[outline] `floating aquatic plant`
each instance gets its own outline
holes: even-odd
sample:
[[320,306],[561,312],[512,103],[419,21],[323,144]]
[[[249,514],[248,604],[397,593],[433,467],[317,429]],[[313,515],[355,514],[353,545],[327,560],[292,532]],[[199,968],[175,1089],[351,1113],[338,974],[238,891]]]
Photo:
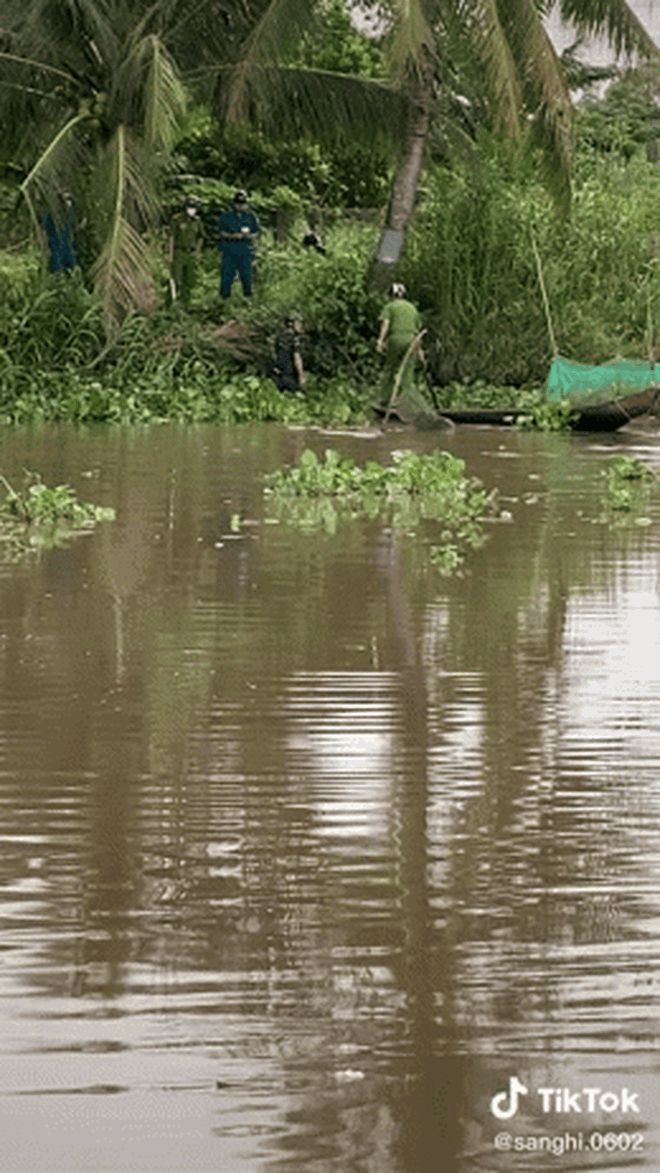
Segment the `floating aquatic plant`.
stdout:
[[89,529],[103,521],[115,520],[115,513],[113,509],[79,501],[73,489],[65,484],[51,488],[44,484],[38,474],[26,470],[24,477],[24,484],[21,490],[16,490],[1,473],[0,482],[5,488],[5,497],[0,503],[0,538],[6,551],[19,551],[34,547],[59,545],[77,531]]
[[271,496],[280,519],[303,529],[335,532],[339,519],[351,517],[382,518],[409,533],[422,522],[439,522],[442,526],[437,543],[430,548],[430,560],[444,573],[450,573],[463,564],[466,550],[480,546],[484,539],[481,522],[493,511],[495,494],[486,490],[478,480],[466,475],[464,460],[443,451],[420,455],[410,452],[395,453],[392,464],[384,465],[372,459],[359,466],[352,458],[329,449],[321,458],[311,450],[305,450],[295,465],[275,471],[266,478],[266,493]]
[[648,505],[654,473],[637,457],[618,456],[610,459],[604,472],[606,513],[604,520],[619,524],[629,524],[644,525],[649,524],[649,519],[642,515],[642,510]]

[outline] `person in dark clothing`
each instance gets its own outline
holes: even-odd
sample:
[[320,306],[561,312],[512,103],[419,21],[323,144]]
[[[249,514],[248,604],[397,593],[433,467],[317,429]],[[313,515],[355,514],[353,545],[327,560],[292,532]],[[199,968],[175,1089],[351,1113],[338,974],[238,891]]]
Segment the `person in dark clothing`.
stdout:
[[77,220],[71,197],[67,194],[62,201],[62,206],[56,210],[48,210],[42,217],[41,223],[45,234],[49,258],[49,270],[53,273],[71,273],[78,263],[75,246],[75,236],[77,224]]
[[174,217],[169,244],[170,280],[170,299],[172,303],[178,297],[185,309],[189,307],[192,292],[197,279],[199,258],[204,240],[204,229],[200,213],[201,203],[196,197],[190,196],[185,199],[181,212]]
[[221,254],[221,267],[220,294],[223,299],[229,298],[233,281],[237,273],[245,296],[252,296],[252,273],[254,246],[260,231],[259,221],[249,206],[246,192],[239,189],[234,196],[231,208],[220,214],[217,224]]
[[311,228],[305,235],[302,242],[304,247],[309,249],[313,249],[321,255],[326,255],[326,248],[318,234]]
[[303,389],[306,377],[300,348],[303,329],[302,315],[292,311],[284,321],[283,328],[278,333],[275,340],[275,365],[272,373],[277,386],[280,391],[295,392]]

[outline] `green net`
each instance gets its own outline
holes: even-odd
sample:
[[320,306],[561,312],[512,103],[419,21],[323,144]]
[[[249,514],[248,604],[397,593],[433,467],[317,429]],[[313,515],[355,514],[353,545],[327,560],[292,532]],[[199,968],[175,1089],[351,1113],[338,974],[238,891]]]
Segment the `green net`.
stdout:
[[601,365],[587,365],[558,356],[552,362],[546,385],[547,399],[555,402],[570,396],[574,400],[581,399],[606,400],[631,394],[636,391],[641,391],[660,382],[660,365],[642,361],[620,359]]
[[437,425],[439,416],[437,409],[430,402],[424,390],[415,385],[411,385],[397,395],[390,409],[402,422],[409,423],[422,427],[426,426]]

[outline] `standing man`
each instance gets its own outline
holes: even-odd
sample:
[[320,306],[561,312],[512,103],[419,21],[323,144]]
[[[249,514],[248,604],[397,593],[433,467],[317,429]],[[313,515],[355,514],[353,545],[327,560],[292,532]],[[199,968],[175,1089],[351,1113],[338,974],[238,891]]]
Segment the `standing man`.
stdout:
[[180,211],[174,218],[169,243],[170,281],[170,302],[173,303],[177,297],[185,309],[189,308],[192,292],[197,279],[198,263],[204,239],[204,229],[200,214],[201,202],[195,196],[187,196]]
[[305,382],[305,373],[300,348],[303,325],[302,316],[293,310],[284,320],[284,327],[277,335],[275,342],[275,366],[272,373],[279,391],[295,392],[303,389]]
[[412,343],[421,330],[421,317],[416,307],[406,297],[406,287],[400,283],[393,283],[389,291],[390,299],[383,308],[380,317],[380,329],[376,347],[379,354],[385,352],[385,363],[383,377],[383,388],[387,401],[391,398],[399,371],[406,355],[408,355],[399,377],[398,392],[404,395],[412,390],[415,360],[418,356],[423,362],[423,355],[419,347],[408,354]]
[[50,272],[70,274],[78,263],[76,252],[75,237],[77,226],[77,219],[71,195],[67,191],[61,198],[59,205],[55,210],[49,210],[44,213],[41,223],[46,239],[48,251]]
[[220,294],[223,299],[229,298],[234,277],[238,272],[244,295],[249,297],[252,293],[252,271],[254,244],[259,234],[259,221],[249,206],[246,191],[240,190],[234,194],[231,208],[220,214],[217,224],[220,240],[221,258],[220,281]]

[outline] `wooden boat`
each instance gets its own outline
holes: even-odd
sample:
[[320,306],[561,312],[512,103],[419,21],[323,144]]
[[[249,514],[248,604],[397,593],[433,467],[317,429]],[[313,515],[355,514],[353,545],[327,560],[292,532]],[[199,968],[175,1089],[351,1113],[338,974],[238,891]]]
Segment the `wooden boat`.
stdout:
[[[628,394],[575,406],[576,414],[570,425],[573,430],[586,432],[615,431],[633,419],[649,412],[660,394],[660,385],[654,384]],[[442,426],[443,420],[456,424],[465,424],[493,426],[510,426],[529,413],[529,409],[507,408],[465,408],[437,408],[437,426]],[[417,422],[424,427],[434,426],[430,413],[425,411],[419,421],[414,420],[414,411],[403,411],[398,404],[390,415],[402,422],[411,423]]]
[[571,426],[575,431],[615,431],[630,421],[651,411],[660,392],[660,385],[652,384],[647,387],[620,397],[593,403],[586,403],[576,409],[578,413]]

